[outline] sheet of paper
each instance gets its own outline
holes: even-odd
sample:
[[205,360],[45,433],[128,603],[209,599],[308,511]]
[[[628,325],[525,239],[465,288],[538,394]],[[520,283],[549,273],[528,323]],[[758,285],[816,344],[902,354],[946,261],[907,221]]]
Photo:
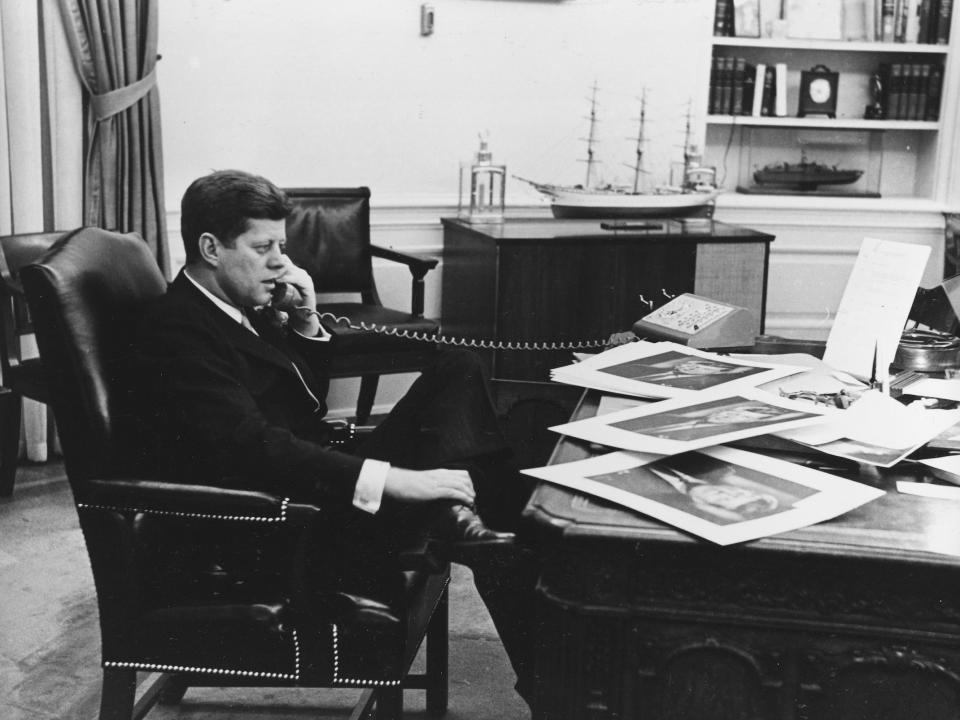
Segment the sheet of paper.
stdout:
[[729,395],[702,392],[695,396],[660,401],[636,408],[551,427],[553,431],[609,447],[639,452],[670,455],[799,426],[822,422],[827,414],[840,411],[777,397],[756,389],[745,390]]
[[777,432],[778,436],[813,447],[827,453],[882,467],[889,467],[960,421],[960,410],[931,410],[916,406],[906,406],[878,391],[866,391],[849,409],[833,414],[824,422],[815,426]]
[[778,459],[731,448],[717,447],[675,457],[664,458],[643,454],[616,452],[570,463],[523,470],[528,475],[624,506],[721,545],[726,545],[780,533],[833,518],[883,495],[882,490]]
[[904,394],[937,398],[955,401],[960,401],[960,379],[947,379],[925,378],[909,385],[903,388]]
[[827,343],[823,361],[829,365],[863,379],[870,377],[875,355],[875,348],[879,346],[882,363],[889,364],[894,358],[902,331],[924,271],[931,250],[927,246],[865,238],[844,291]]
[[960,485],[960,455],[948,455],[940,457],[928,458],[918,461],[922,464],[926,465],[931,468],[931,473],[940,479]]
[[649,404],[650,400],[639,398],[605,394],[600,397],[597,412],[597,416],[634,408]]
[[920,483],[905,481],[898,481],[896,484],[897,490],[901,493],[934,498],[960,501],[960,487],[945,486],[926,483]]
[[763,362],[734,358],[692,348],[677,343],[641,341],[615,347],[576,363],[551,370],[551,378],[555,381],[620,394],[652,398],[669,398],[693,395],[701,391],[750,387],[798,372],[799,368],[781,363]]

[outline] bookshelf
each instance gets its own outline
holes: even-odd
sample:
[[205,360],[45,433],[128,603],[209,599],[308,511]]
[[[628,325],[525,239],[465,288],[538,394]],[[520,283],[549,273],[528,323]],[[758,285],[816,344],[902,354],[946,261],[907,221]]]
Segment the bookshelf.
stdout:
[[[862,240],[866,237],[925,244],[933,250],[922,285],[930,288],[943,278],[945,213],[960,211],[960,12],[951,12],[948,43],[886,42],[875,40],[831,40],[815,38],[710,36],[703,54],[700,98],[695,99],[703,124],[703,162],[716,167],[723,192],[716,202],[715,219],[775,234],[771,249],[767,305],[767,332],[792,337],[825,340]],[[785,116],[742,114],[711,112],[716,57],[742,58],[747,65],[785,63]],[[937,116],[880,119],[864,117],[866,106],[872,102],[871,77],[882,66],[896,64],[942,66],[942,88]],[[855,184],[774,193],[762,186],[758,192],[737,192],[738,187],[750,189],[755,171],[773,163],[800,161],[803,153],[809,161],[864,171]],[[820,64],[839,74],[835,117],[818,116],[798,117],[801,72]],[[761,8],[795,6],[801,0],[759,1]],[[831,5],[834,0],[808,0],[812,6]],[[857,0],[846,0],[844,4],[857,6]],[[879,0],[864,0],[865,7]]]
[[[725,190],[780,194],[782,189],[755,186],[753,172],[770,164],[803,160],[864,170],[862,178],[850,187],[821,188],[815,193],[798,193],[814,205],[826,194],[907,202],[911,200],[948,202],[950,170],[946,167],[956,145],[957,123],[957,20],[950,14],[949,44],[855,40],[800,39],[787,37],[742,37],[713,35],[710,39],[709,84],[704,99],[704,160],[718,168],[718,177]],[[817,116],[797,117],[802,72],[820,64],[839,74],[835,117]],[[752,74],[757,66],[775,66],[786,65],[780,90],[784,96],[778,117],[773,99],[768,103],[758,100],[758,107],[744,107],[744,101],[762,79]],[[874,103],[874,75],[882,77],[879,103],[885,112],[885,119],[865,118],[866,107]],[[742,84],[743,100],[734,109],[734,85]],[[724,63],[729,74],[723,83],[718,78],[724,71]],[[894,85],[903,92],[890,92]],[[741,64],[744,74],[737,76]]]

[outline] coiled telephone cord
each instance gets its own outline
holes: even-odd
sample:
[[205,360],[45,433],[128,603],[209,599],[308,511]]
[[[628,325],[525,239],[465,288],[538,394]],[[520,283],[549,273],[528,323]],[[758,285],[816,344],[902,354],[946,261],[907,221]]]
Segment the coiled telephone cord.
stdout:
[[364,322],[355,323],[348,317],[335,315],[328,312],[317,312],[318,318],[353,329],[421,342],[469,348],[490,350],[533,351],[572,351],[602,348],[606,346],[608,340],[550,341],[502,341],[451,336],[435,333],[426,333],[406,330]]

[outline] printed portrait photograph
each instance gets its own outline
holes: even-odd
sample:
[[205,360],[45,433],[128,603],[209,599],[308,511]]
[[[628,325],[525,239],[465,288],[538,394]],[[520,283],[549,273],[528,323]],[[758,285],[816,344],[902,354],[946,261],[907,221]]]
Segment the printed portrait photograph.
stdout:
[[741,365],[716,358],[707,358],[689,355],[678,351],[669,351],[602,368],[603,372],[628,379],[670,387],[692,390],[701,390],[734,380],[765,372],[768,368],[752,367]]
[[654,413],[613,423],[609,426],[645,435],[675,441],[690,441],[761,426],[815,417],[817,414],[785,408],[758,400],[749,399],[738,396],[731,396],[659,413]]
[[659,460],[649,465],[631,467],[620,471],[591,475],[588,479],[643,497],[718,525],[729,525],[778,514],[792,509],[796,503],[817,493],[816,489],[776,476],[695,452],[689,452]]

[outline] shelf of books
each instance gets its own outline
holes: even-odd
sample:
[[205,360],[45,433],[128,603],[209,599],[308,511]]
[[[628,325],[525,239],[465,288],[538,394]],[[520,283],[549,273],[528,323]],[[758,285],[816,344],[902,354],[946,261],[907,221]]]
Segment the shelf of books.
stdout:
[[793,195],[800,198],[831,197],[930,199],[943,195],[946,159],[956,151],[956,102],[958,62],[952,46],[957,42],[952,0],[716,0],[706,102],[705,161],[716,166],[726,189],[749,195]]

